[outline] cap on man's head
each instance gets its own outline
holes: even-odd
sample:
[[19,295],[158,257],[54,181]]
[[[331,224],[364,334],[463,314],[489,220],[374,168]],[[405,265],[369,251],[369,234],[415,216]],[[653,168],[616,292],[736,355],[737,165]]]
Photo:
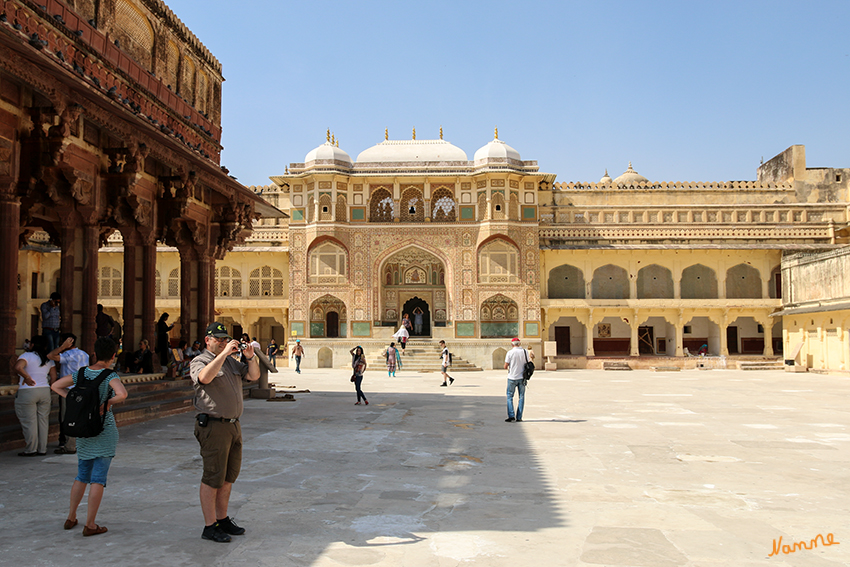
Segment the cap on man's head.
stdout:
[[296,341],[296,343],[300,343],[300,339],[296,339],[295,343]]
[[216,338],[231,338],[225,326],[219,322],[213,322],[207,327],[206,331],[206,335]]
[[511,341],[513,343],[519,343],[520,341],[520,339],[516,337],[514,338],[512,338]]

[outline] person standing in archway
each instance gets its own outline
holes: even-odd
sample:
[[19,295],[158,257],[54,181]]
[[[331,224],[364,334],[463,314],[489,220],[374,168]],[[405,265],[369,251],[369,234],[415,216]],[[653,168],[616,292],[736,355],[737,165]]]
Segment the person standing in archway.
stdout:
[[417,306],[413,311],[414,319],[414,332],[417,336],[421,336],[423,333],[423,312],[421,308]]
[[160,317],[156,325],[156,352],[159,357],[161,366],[167,366],[170,359],[170,341],[168,333],[174,326],[174,324],[168,325],[167,322],[170,313],[164,312]]

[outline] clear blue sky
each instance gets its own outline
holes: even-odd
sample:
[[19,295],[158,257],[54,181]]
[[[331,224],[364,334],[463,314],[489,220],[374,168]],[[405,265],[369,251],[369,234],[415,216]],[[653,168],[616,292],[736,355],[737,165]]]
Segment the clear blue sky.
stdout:
[[850,21],[850,1],[619,1],[381,1],[377,0],[292,2],[167,0],[168,5],[223,64],[223,164],[245,185],[263,185],[324,141],[329,127],[352,158],[382,140],[387,127],[391,139],[409,139],[415,126],[418,139],[436,139],[442,125],[445,138],[471,155],[490,140],[497,125],[501,139],[561,181],[597,181],[607,169],[616,178],[632,160],[635,169],[653,181],[718,181],[754,179],[761,157],[766,160],[794,144],[805,144],[809,166],[850,167],[850,103],[850,43],[845,25]]

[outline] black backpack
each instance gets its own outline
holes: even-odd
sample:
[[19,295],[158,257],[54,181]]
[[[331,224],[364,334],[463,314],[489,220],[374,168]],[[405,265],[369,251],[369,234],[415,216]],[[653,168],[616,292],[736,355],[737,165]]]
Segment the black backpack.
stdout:
[[524,348],[523,350],[526,362],[523,369],[523,380],[529,380],[532,376],[535,369],[534,363],[528,360],[527,352]]
[[77,374],[75,387],[69,391],[65,401],[66,402],[64,418],[61,423],[61,430],[63,434],[70,437],[89,438],[96,437],[103,431],[107,412],[109,395],[102,406],[102,414],[100,400],[99,387],[107,376],[113,372],[111,369],[105,369],[93,380],[85,380],[85,368],[81,368]]

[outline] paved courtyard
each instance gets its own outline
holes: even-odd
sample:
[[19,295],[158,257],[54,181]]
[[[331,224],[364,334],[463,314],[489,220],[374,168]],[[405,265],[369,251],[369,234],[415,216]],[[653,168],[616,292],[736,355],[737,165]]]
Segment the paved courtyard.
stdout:
[[[23,460],[12,452],[0,453],[0,564],[22,566],[196,566],[519,566],[841,566],[850,564],[850,379],[831,376],[740,371],[626,372],[580,371],[537,372],[529,386],[524,423],[505,424],[504,371],[458,373],[454,386],[441,389],[439,373],[367,373],[363,386],[371,405],[358,407],[346,371],[308,370],[299,375],[286,368],[274,378],[279,385],[311,389],[293,402],[247,401],[243,422],[245,449],[242,476],[234,487],[230,512],[249,532],[226,545],[201,540],[202,517],[197,495],[201,469],[190,413],[123,428],[98,521],[110,529],[106,535],[83,539],[80,528],[63,531],[69,489],[76,471],[76,456],[53,455]],[[793,551],[795,542],[816,539],[817,549]]]

